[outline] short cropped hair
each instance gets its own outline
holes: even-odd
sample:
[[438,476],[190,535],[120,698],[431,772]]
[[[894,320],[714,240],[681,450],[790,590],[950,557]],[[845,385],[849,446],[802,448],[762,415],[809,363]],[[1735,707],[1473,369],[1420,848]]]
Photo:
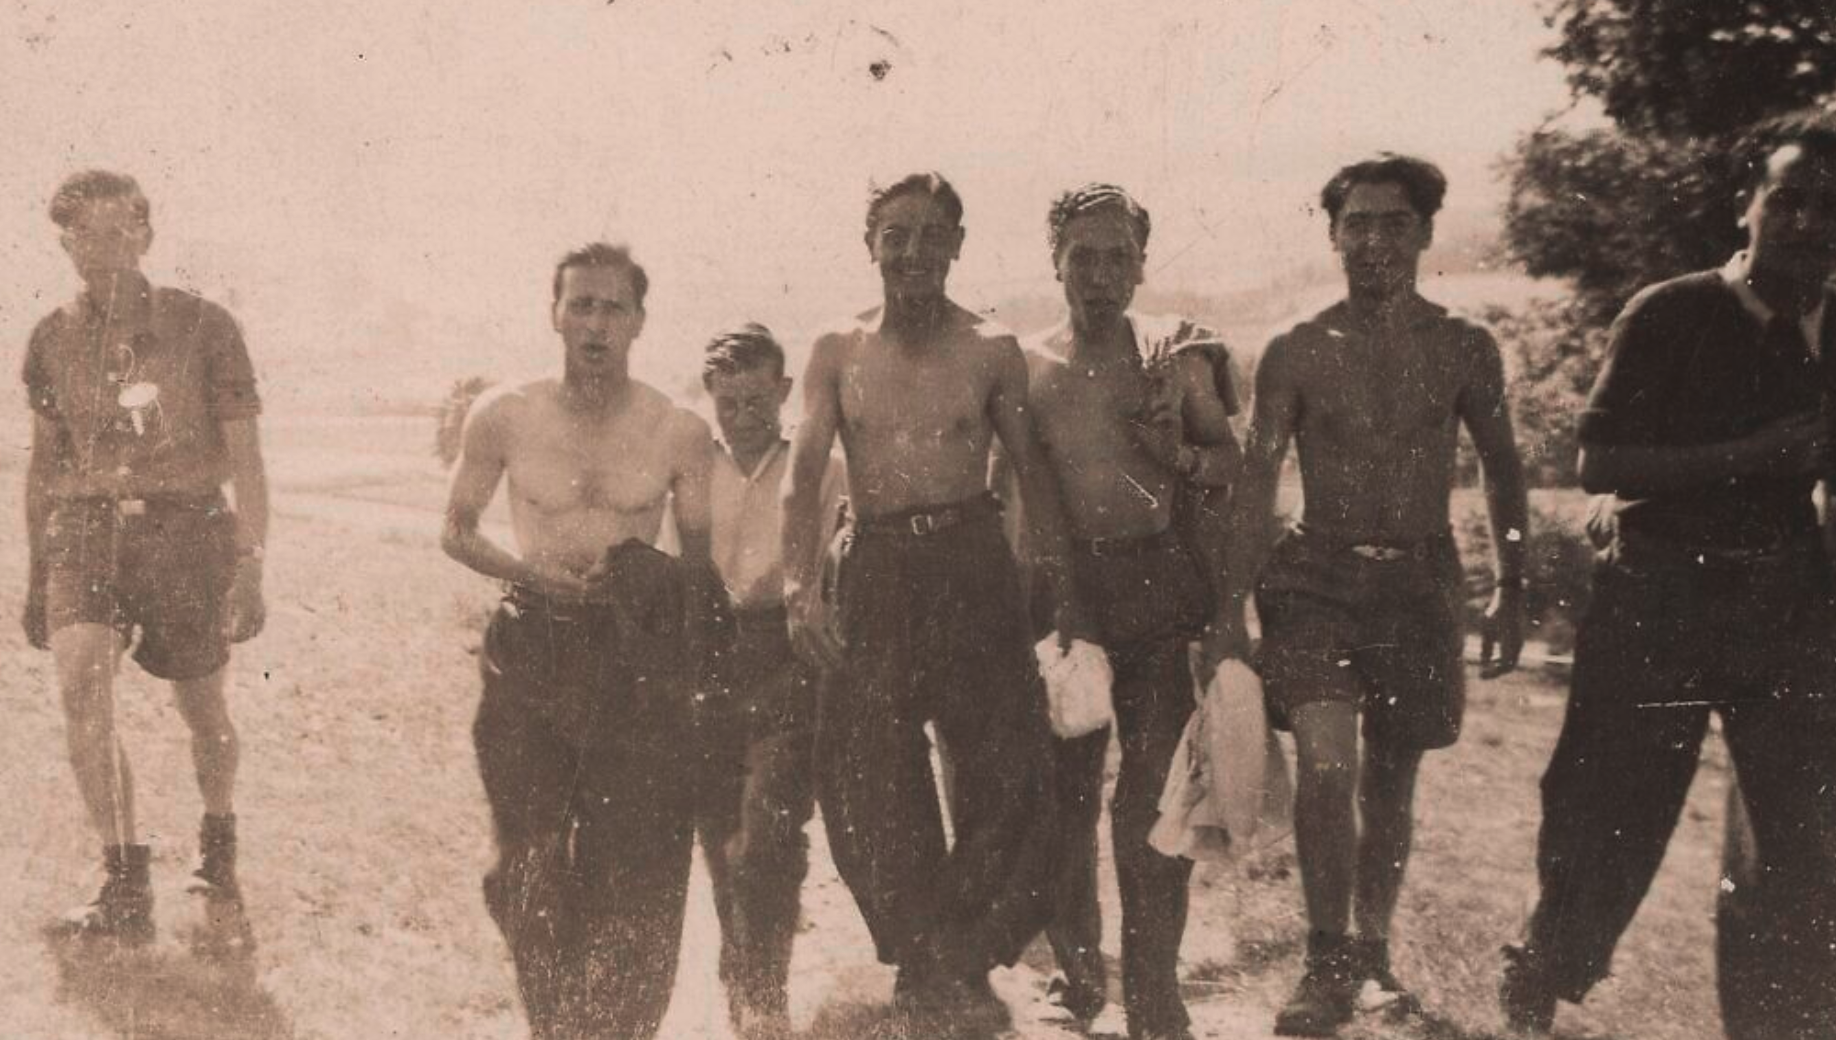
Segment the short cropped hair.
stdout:
[[941,173],[934,171],[911,173],[887,186],[871,185],[869,191],[865,225],[868,234],[872,235],[884,205],[907,194],[923,193],[941,204],[954,224],[961,225],[965,207],[957,191]]
[[1836,111],[1825,109],[1803,109],[1762,120],[1746,131],[1735,144],[1732,174],[1736,186],[1743,191],[1751,190],[1767,176],[1770,158],[1782,147],[1795,144],[1806,153],[1828,163],[1836,164]]
[[130,201],[137,217],[143,225],[150,227],[150,204],[136,180],[128,175],[100,169],[89,169],[72,174],[63,181],[52,198],[49,208],[50,219],[60,228],[69,228],[77,219],[82,207],[94,201],[109,199],[125,199]]
[[643,267],[635,261],[628,247],[602,242],[591,243],[568,252],[557,263],[553,278],[553,300],[558,303],[562,294],[564,272],[571,268],[609,268],[623,270],[627,273],[639,310],[643,308],[648,289],[648,277]]
[[1343,167],[1325,184],[1320,197],[1322,206],[1328,214],[1330,226],[1336,227],[1339,215],[1353,187],[1360,184],[1393,183],[1401,188],[1410,205],[1423,220],[1432,220],[1443,204],[1447,188],[1447,178],[1435,164],[1420,158],[1388,152],[1381,152],[1372,157]]
[[704,348],[702,377],[705,387],[717,373],[731,375],[767,366],[777,378],[783,376],[786,368],[785,352],[768,327],[755,322],[748,322],[716,334]]
[[1063,239],[1064,229],[1073,218],[1108,208],[1117,209],[1130,221],[1141,249],[1145,251],[1151,231],[1151,220],[1147,211],[1122,188],[1113,184],[1093,182],[1061,194],[1054,200],[1048,214],[1048,241],[1052,254],[1056,257]]

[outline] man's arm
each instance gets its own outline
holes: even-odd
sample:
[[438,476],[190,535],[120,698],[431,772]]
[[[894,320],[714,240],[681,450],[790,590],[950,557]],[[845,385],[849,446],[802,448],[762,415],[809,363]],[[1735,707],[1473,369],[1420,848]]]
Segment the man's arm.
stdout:
[[711,477],[714,448],[711,433],[705,421],[689,413],[681,412],[675,474],[672,481],[671,491],[683,561],[704,565],[699,570],[711,565]]
[[1052,601],[1056,626],[1062,642],[1091,634],[1076,601],[1069,572],[1063,507],[1057,482],[1043,458],[1028,408],[1029,371],[1024,354],[1011,336],[995,340],[995,374],[987,411],[1005,458],[1005,464],[1020,489],[1030,561],[1043,578]]
[[228,456],[237,527],[235,536],[236,566],[230,604],[230,637],[233,642],[243,642],[256,636],[265,625],[265,605],[262,593],[265,547],[269,526],[269,491],[256,418],[227,419],[220,424]]
[[1243,454],[1229,422],[1235,407],[1221,397],[1215,365],[1229,363],[1225,357],[1214,358],[1204,351],[1191,350],[1177,358],[1184,386],[1182,416],[1185,439],[1189,445],[1178,470],[1186,480],[1203,487],[1227,487],[1235,481],[1242,467]]
[[823,483],[840,420],[839,375],[846,346],[845,337],[829,334],[817,340],[803,376],[803,413],[791,451],[790,470],[782,503],[782,555],[785,572],[785,600],[789,608],[791,633],[800,653],[817,664],[833,665],[839,662],[841,649],[821,621],[820,555],[824,544]]
[[584,598],[589,590],[587,582],[558,568],[538,566],[502,548],[480,530],[480,519],[506,472],[510,431],[510,409],[515,403],[510,390],[489,391],[475,403],[464,425],[460,455],[451,481],[442,534],[442,549],[453,559],[487,577],[518,584],[557,598]]
[[[1496,344],[1488,334],[1478,333],[1474,348],[1477,352],[1474,378],[1459,397],[1458,410],[1472,440],[1482,469],[1494,554],[1495,591],[1485,612],[1482,634],[1482,666],[1490,677],[1516,668],[1523,644],[1523,598],[1528,531],[1527,495],[1521,458],[1518,453],[1505,392],[1502,361]],[[1496,666],[1492,665],[1494,648],[1498,653]]]
[[1224,551],[1225,573],[1216,617],[1206,636],[1203,658],[1206,672],[1225,657],[1246,657],[1249,650],[1244,611],[1269,545],[1268,530],[1276,502],[1281,466],[1298,422],[1300,399],[1297,375],[1286,339],[1276,338],[1265,351],[1256,368],[1251,424],[1247,432],[1240,475],[1232,499]]
[[62,430],[54,419],[34,411],[33,440],[27,468],[25,493],[29,559],[28,591],[22,621],[29,644],[38,649],[49,648],[45,596],[48,577],[48,563],[43,544],[47,520],[51,506],[51,488],[58,473],[68,464]]
[[1592,494],[1614,493],[1623,498],[1636,498],[1708,486],[1741,476],[1785,476],[1821,473],[1830,443],[1828,424],[1816,411],[1777,420],[1742,438],[1706,444],[1667,446],[1632,444],[1589,443],[1584,437],[1578,467],[1582,488]]

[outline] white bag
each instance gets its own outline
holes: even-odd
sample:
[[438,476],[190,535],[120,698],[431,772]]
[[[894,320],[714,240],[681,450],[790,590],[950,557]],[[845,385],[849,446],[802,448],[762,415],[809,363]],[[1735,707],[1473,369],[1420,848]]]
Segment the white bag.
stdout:
[[1260,681],[1243,661],[1225,660],[1203,693],[1182,737],[1159,807],[1160,817],[1149,836],[1150,845],[1164,854],[1199,859],[1231,860],[1284,837],[1290,829],[1292,786],[1280,746],[1267,724]]
[[1081,639],[1073,639],[1068,650],[1061,651],[1057,634],[1053,632],[1035,646],[1035,653],[1047,693],[1051,728],[1058,737],[1066,739],[1084,736],[1109,725],[1113,717],[1111,693],[1113,673],[1106,654],[1100,647]]

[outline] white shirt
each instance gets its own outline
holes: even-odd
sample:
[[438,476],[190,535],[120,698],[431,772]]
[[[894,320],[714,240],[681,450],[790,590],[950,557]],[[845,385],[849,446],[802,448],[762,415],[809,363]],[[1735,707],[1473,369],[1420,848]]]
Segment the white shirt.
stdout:
[[[1749,313],[1757,319],[1763,328],[1770,323],[1776,312],[1757,295],[1747,280],[1748,270],[1747,252],[1741,250],[1720,270],[1720,274]],[[1822,329],[1826,310],[1827,295],[1820,295],[1817,306],[1799,319],[1812,358],[1821,358]]]
[[[712,473],[710,491],[712,518],[711,544],[713,561],[737,609],[765,608],[782,605],[784,575],[781,544],[783,484],[789,469],[788,444],[781,440],[762,457],[751,474],[744,472],[725,445],[718,445]],[[823,532],[832,531],[835,503],[842,489],[840,461],[832,457],[822,483]]]

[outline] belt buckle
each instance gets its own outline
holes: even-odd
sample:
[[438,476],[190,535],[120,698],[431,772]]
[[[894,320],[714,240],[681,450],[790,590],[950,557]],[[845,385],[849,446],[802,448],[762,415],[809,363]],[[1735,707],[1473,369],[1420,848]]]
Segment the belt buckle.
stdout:
[[1107,557],[1110,553],[1114,540],[1103,538],[1089,539],[1087,548],[1090,556],[1098,558]]
[[140,498],[131,499],[116,499],[116,510],[119,516],[126,517],[135,517],[144,516],[147,511],[147,500]]
[[908,526],[913,535],[923,537],[933,534],[938,530],[937,514],[929,513],[919,513],[908,518]]
[[1407,550],[1392,547],[1376,545],[1353,545],[1350,550],[1355,554],[1365,559],[1380,562],[1394,562],[1406,558],[1410,555]]

